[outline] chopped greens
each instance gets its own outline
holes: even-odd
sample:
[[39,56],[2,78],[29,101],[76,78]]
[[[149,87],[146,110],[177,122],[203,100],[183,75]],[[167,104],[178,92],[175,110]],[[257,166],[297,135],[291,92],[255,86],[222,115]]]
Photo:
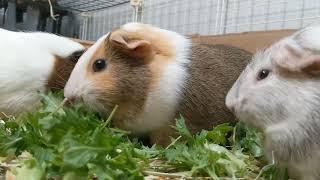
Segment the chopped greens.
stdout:
[[129,139],[128,132],[109,127],[110,116],[106,122],[97,115],[80,104],[72,107],[60,107],[59,105],[62,101],[61,94],[51,94],[43,97],[43,106],[39,111],[22,115],[18,117],[7,116],[0,121],[0,177],[11,175],[19,179],[68,179],[148,179],[148,177],[188,178],[197,177],[210,177],[214,179],[224,178],[245,179],[253,179],[257,178],[268,179],[275,179],[277,171],[274,165],[268,165],[263,157],[262,140],[261,133],[240,123],[235,126],[227,124],[221,124],[208,131],[204,130],[194,135],[188,130],[182,115],[176,122],[176,129],[180,137],[172,142],[166,149],[157,146],[149,147],[144,146],[136,139]]

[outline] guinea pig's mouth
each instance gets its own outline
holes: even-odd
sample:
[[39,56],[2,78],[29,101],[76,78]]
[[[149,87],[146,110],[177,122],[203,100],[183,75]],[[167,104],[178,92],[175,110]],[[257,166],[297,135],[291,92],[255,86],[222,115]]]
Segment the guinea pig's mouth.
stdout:
[[87,107],[94,111],[98,112],[102,117],[109,116],[109,115],[115,106],[115,105],[113,106],[107,102],[98,98],[94,95],[90,94],[86,94],[88,95],[84,95],[82,98],[85,105]]
[[91,109],[95,111],[99,112],[99,114],[103,115],[107,114],[107,110],[108,111],[103,105],[103,104],[98,102],[94,100],[92,100],[89,98],[85,101],[85,105]]
[[240,120],[242,116],[241,113],[242,115],[242,110],[240,106],[236,105],[233,107],[231,108],[233,109],[230,109],[235,116],[236,118]]
[[257,128],[261,128],[260,121],[257,116],[256,114],[252,113],[253,112],[243,107],[238,108],[234,109],[234,114],[239,121],[244,123],[250,126]]

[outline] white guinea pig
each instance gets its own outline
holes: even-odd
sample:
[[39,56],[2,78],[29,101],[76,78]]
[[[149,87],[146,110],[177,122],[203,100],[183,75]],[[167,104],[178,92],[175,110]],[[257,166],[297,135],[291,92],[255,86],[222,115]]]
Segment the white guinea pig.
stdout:
[[273,151],[275,161],[282,167],[287,168],[290,177],[297,179],[305,179],[312,180],[320,179],[320,26],[310,26],[299,31],[288,37],[284,38],[267,49],[259,52],[255,55],[251,63],[249,63],[229,92],[226,98],[226,104],[235,114],[240,120],[263,130],[265,134],[265,149],[267,154],[270,159]]
[[128,23],[102,37],[84,53],[75,67],[65,88],[65,96],[69,99],[83,99],[86,104],[104,114],[108,114],[117,103],[119,107],[113,118],[114,125],[140,135],[144,133],[154,133],[158,134],[151,138],[152,143],[164,145],[170,141],[169,131],[160,134],[157,128],[170,129],[168,124],[181,114],[184,116],[187,125],[193,133],[202,129],[209,129],[217,123],[228,122],[235,120],[234,116],[227,108],[224,103],[226,94],[251,58],[252,54],[238,48],[222,45],[213,45],[197,43],[175,32],[140,23]]
[[17,115],[23,112],[35,110],[40,104],[40,99],[39,92],[43,93],[49,90],[63,89],[65,84],[68,79],[71,72],[78,59],[84,51],[85,48],[80,44],[69,39],[52,34],[37,32],[32,33],[16,32],[0,29],[0,52],[0,112],[10,115]]

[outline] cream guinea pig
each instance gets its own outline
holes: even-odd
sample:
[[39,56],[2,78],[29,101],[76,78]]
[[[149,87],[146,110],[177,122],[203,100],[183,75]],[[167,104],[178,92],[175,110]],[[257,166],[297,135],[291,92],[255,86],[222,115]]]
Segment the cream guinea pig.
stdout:
[[178,33],[158,28],[150,25],[138,23],[129,23],[103,36],[81,56],[72,73],[64,91],[65,97],[72,101],[82,99],[89,106],[103,114],[109,114],[115,105],[120,105],[113,119],[114,125],[123,129],[129,130],[135,134],[141,134],[150,132],[158,135],[152,138],[152,143],[168,144],[170,134],[163,133],[172,133],[168,125],[180,114],[186,119],[186,123],[193,133],[202,129],[211,129],[215,124],[233,121],[235,118],[225,105],[224,100],[226,93],[251,58],[251,53],[231,46],[200,44],[195,43]]
[[35,110],[40,104],[40,99],[39,92],[44,93],[48,90],[59,90],[63,89],[65,84],[69,77],[72,70],[78,59],[84,51],[85,48],[80,44],[69,39],[52,34],[37,32],[30,33],[20,32],[16,32],[0,29],[0,51],[1,49],[0,58],[0,112],[9,115],[18,115],[21,113]]
[[287,168],[290,178],[296,179],[315,180],[320,179],[320,71],[320,26],[311,26],[298,31],[292,35],[281,40],[270,47],[257,53],[250,64],[246,68],[232,87],[226,98],[226,104],[235,114],[241,120],[264,131],[265,137],[265,147],[266,153],[270,160],[274,159],[277,164],[283,168]]

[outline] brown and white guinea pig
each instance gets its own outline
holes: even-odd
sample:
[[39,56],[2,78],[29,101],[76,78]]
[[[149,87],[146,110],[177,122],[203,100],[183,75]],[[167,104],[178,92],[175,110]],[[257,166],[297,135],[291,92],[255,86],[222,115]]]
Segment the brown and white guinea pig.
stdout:
[[63,89],[65,84],[69,77],[72,70],[78,59],[84,51],[84,47],[80,44],[66,38],[51,34],[36,32],[32,33],[16,32],[0,29],[0,70],[0,112],[10,115],[17,115],[24,112],[35,110],[40,104],[40,99],[39,92],[43,93],[49,90]]
[[298,179],[306,179],[311,180],[320,179],[320,26],[310,26],[299,31],[288,37],[284,38],[267,49],[259,52],[255,55],[252,61],[246,68],[232,87],[226,98],[226,105],[233,110],[236,116],[241,120],[264,131],[265,135],[265,147],[267,155],[271,160],[273,151],[275,161],[282,167],[287,168],[291,178]]
[[[209,128],[218,123],[233,121],[235,118],[225,105],[224,100],[226,93],[251,58],[251,54],[243,50],[233,47],[221,45],[215,45],[195,44],[185,37],[175,32],[162,29],[145,24],[135,23],[128,23],[101,38],[80,57],[79,61],[76,65],[64,90],[65,97],[72,100],[82,99],[87,105],[104,114],[108,114],[115,105],[120,105],[113,119],[113,123],[118,127],[129,130],[135,134],[154,132],[162,128],[169,129],[168,124],[181,114],[186,119],[186,123],[193,132]],[[156,137],[151,143],[168,144],[169,134],[158,133],[162,137]],[[157,138],[167,138],[160,143]]]

